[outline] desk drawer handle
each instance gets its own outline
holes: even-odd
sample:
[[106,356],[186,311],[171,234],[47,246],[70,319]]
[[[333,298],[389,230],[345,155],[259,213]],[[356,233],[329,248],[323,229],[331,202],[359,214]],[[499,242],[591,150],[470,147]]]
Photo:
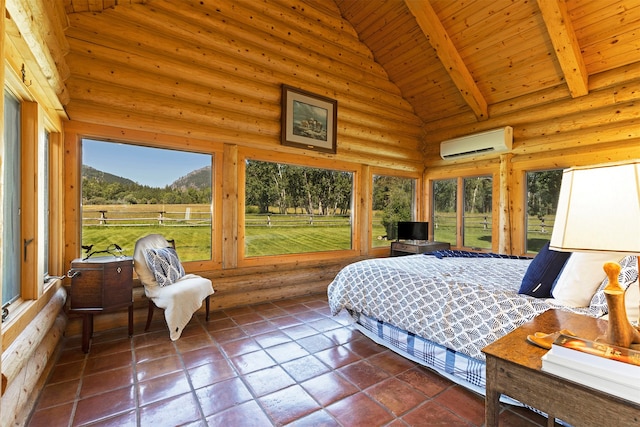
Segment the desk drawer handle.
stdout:
[[122,268],[120,267],[117,268],[117,273],[120,274],[122,270]]

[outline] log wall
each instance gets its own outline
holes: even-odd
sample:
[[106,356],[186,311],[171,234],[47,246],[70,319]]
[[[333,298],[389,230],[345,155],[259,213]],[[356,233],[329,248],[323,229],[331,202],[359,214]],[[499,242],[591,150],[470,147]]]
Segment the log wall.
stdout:
[[45,379],[51,369],[56,358],[55,353],[67,326],[67,317],[63,310],[67,294],[64,288],[59,288],[35,318],[23,331],[7,350],[2,352],[2,392],[0,418],[0,425],[5,426],[13,425],[17,426],[24,425]]
[[[421,150],[422,123],[349,24],[342,17],[332,0],[298,4],[280,0],[267,2],[222,0],[214,3],[155,0],[146,4],[125,5],[95,13],[71,13],[65,34],[70,48],[66,58],[71,73],[67,83],[71,101],[66,107],[70,120],[65,127],[65,243],[66,262],[80,254],[79,190],[80,138],[86,137],[111,139],[159,147],[192,150],[215,155],[213,260],[205,266],[194,265],[196,272],[214,281],[213,310],[313,293],[322,293],[340,268],[350,261],[384,254],[369,250],[366,216],[356,219],[354,249],[337,254],[310,254],[267,260],[242,259],[241,215],[244,210],[241,183],[245,157],[323,167],[339,166],[359,173],[354,199],[360,212],[366,207],[371,173],[383,171],[421,178],[423,163]],[[337,154],[326,154],[280,145],[281,90],[282,83],[338,100]],[[127,319],[118,313],[96,317],[95,330],[121,325]],[[138,289],[136,318],[145,316],[146,301]],[[80,319],[70,318],[69,333],[80,333]]]
[[[525,237],[521,227],[525,222],[526,207],[525,203],[526,182],[525,175],[527,171],[555,169],[640,158],[640,134],[637,127],[640,122],[640,65],[631,65],[624,68],[593,75],[589,84],[590,91],[587,95],[575,98],[564,95],[565,89],[558,87],[490,106],[490,118],[486,121],[463,125],[452,120],[442,121],[425,125],[425,137],[422,148],[425,155],[427,186],[434,179],[493,173],[495,183],[499,182],[499,201],[494,200],[495,217],[493,250],[497,252],[519,254],[525,253]],[[462,135],[475,133],[506,126],[513,126],[513,151],[500,157],[472,157],[454,161],[441,159],[439,155],[439,141]]]
[[[634,65],[589,76],[589,95],[572,99],[563,84],[489,106],[489,120],[479,122],[467,112],[425,126],[331,0],[306,1],[264,0],[221,0],[213,2],[154,0],[144,4],[125,4],[96,13],[61,14],[61,1],[54,7],[45,1],[11,1],[11,5],[44,4],[49,12],[56,8],[55,30],[43,35],[55,62],[61,64],[59,74],[43,72],[38,53],[24,36],[28,34],[11,25],[3,31],[2,55],[16,79],[26,63],[27,99],[42,106],[58,131],[60,116],[68,115],[64,138],[64,168],[54,164],[54,174],[64,182],[64,217],[58,226],[65,234],[58,244],[66,266],[79,252],[80,137],[86,136],[215,154],[214,248],[217,258],[200,273],[214,281],[213,310],[325,291],[328,283],[346,263],[377,255],[367,245],[369,178],[373,170],[420,176],[426,167],[419,197],[419,213],[429,212],[429,179],[489,172],[499,184],[494,192],[496,251],[518,253],[524,248],[520,231],[524,215],[524,172],[640,157],[638,125],[640,82],[640,67]],[[239,195],[239,166],[244,155],[276,160],[282,157],[306,165],[338,161],[360,172],[355,206],[362,212],[356,219],[356,251],[319,258],[311,254],[291,260],[243,265],[238,253]],[[1,425],[22,425],[26,420],[31,398],[38,392],[67,320],[60,310],[63,298],[44,293],[34,305],[41,311],[22,318],[18,327],[3,332],[1,369],[3,376]],[[334,156],[280,145],[280,88],[283,83],[338,100],[338,152]],[[439,158],[438,143],[443,139],[508,125],[514,127],[514,152],[507,156],[444,162]],[[95,330],[126,325],[124,313],[96,316]],[[137,321],[146,315],[146,300],[138,282],[134,291]],[[42,26],[41,14],[23,13],[23,25]],[[80,334],[80,321],[72,317],[65,331],[70,335]],[[402,65],[405,79],[416,79],[415,71]],[[437,80],[428,72],[418,70],[420,79]],[[59,31],[68,24],[63,38]],[[52,156],[63,156],[60,148]],[[11,24],[9,13],[3,22]]]
[[202,2],[174,2],[161,0],[150,3],[110,9],[97,14],[85,13],[72,14],[66,34],[70,49],[67,59],[71,73],[67,84],[72,98],[66,109],[71,120],[201,139],[208,141],[306,155],[310,154],[280,145],[281,84],[285,83],[338,101],[338,153],[334,158],[407,170],[421,170],[419,148],[421,123],[384,71],[373,59],[371,52],[359,41],[353,28],[341,18],[338,10],[330,0],[293,8],[285,2],[221,1],[214,4]]

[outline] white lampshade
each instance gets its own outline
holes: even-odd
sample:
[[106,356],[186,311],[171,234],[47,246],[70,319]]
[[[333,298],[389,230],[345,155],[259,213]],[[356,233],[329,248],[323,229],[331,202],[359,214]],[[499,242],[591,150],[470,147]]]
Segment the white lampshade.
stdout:
[[591,252],[613,252],[633,254],[640,254],[640,159],[632,161],[571,168],[564,171],[557,210],[550,245],[551,249],[566,251]]

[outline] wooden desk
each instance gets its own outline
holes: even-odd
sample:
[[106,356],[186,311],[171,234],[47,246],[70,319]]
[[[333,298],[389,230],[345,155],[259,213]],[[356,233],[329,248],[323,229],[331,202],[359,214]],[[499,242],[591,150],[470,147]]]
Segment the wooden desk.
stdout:
[[526,336],[538,332],[552,333],[567,328],[583,338],[594,339],[607,333],[607,321],[556,310],[549,310],[483,349],[486,356],[486,384],[485,427],[497,426],[500,408],[499,397],[504,394],[550,415],[548,425],[554,426],[554,417],[576,426],[621,426],[640,425],[640,406],[628,401],[545,372],[541,371],[541,357],[548,351],[526,342]]
[[132,257],[121,257],[105,256],[73,260],[69,274],[72,279],[70,298],[70,312],[81,315],[83,319],[82,338],[82,349],[86,354],[89,350],[90,342],[93,332],[93,315],[128,308],[128,328],[129,336],[133,336],[133,300],[132,296],[133,262]]

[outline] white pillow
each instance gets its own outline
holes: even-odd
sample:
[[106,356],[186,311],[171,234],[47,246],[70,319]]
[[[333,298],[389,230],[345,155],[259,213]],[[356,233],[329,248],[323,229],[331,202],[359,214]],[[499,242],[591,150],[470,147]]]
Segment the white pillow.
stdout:
[[[636,323],[640,314],[639,303],[640,305],[640,289],[638,286],[638,257],[634,255],[625,256],[619,263],[621,268],[618,278],[619,284],[625,291],[625,303],[627,316],[631,322]],[[591,313],[598,317],[608,314],[608,305],[604,291],[605,287],[609,284],[609,279],[605,278],[595,293],[590,304]]]
[[624,254],[614,253],[588,253],[574,252],[569,258],[552,289],[552,295],[560,304],[571,307],[585,307],[589,306],[591,299],[606,276],[602,266],[607,262],[619,262],[624,256]]

